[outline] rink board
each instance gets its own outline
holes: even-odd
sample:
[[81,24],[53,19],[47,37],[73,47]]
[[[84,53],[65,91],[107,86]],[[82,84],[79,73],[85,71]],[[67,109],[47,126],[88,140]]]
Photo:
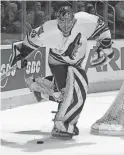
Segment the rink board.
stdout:
[[[3,92],[1,94],[1,110],[13,109],[14,108],[22,106],[34,104],[38,103],[36,99],[33,94],[34,93],[31,93],[26,87],[25,89],[15,90]],[[89,84],[89,89],[88,94],[94,93],[94,89],[95,91],[95,95],[96,93],[96,92],[100,92],[99,90],[101,89],[99,88],[105,85],[105,83],[99,83],[99,85],[94,83],[95,84]],[[118,85],[116,88],[119,87],[119,89],[121,87],[122,83],[122,81],[121,81],[116,84]],[[111,87],[113,87],[114,80],[112,84],[111,82]],[[46,100],[42,100],[41,102],[45,101]],[[109,89],[107,90],[106,88],[106,91],[109,91]],[[120,82],[120,87],[119,86],[119,84]],[[114,89],[116,90],[118,89],[116,89]]]
[[[46,53],[45,48],[39,48],[34,52],[33,52],[31,56],[27,59],[27,67],[23,68],[25,69],[18,70],[14,70],[8,74],[6,78],[1,81],[1,90],[2,92],[26,88],[25,80],[29,77],[30,77],[34,76],[32,77],[36,78],[40,76],[45,76],[45,67],[46,69],[45,63]],[[12,51],[12,47],[10,46],[2,46],[1,55],[1,73],[5,73],[6,72],[10,69],[10,65],[9,61],[11,56]],[[17,42],[13,43],[16,44]]]

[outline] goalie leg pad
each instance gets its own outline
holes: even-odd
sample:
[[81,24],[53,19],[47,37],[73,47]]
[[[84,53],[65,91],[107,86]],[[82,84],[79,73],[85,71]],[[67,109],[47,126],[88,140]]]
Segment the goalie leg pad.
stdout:
[[[74,126],[77,122],[79,118],[81,112],[83,108],[85,100],[86,100],[86,96],[88,87],[88,82],[86,74],[84,70],[75,68],[69,65],[68,70],[66,82],[66,87],[61,90],[63,95],[62,102],[60,105],[59,109],[56,115],[54,120],[55,124],[55,126],[57,126],[57,129],[64,132],[73,133],[74,129]],[[61,125],[56,125],[57,124],[61,124],[64,126],[62,129]]]
[[[57,123],[56,121],[53,129],[51,133],[52,137],[57,138],[64,140],[67,140],[72,139],[73,135],[74,135],[73,132],[73,126],[70,125],[68,128],[70,128],[71,131],[72,129],[72,133],[70,132],[66,132],[66,126],[63,122],[59,121],[57,121]],[[61,131],[60,129],[61,127]]]
[[[36,100],[40,101],[42,98],[49,100],[51,99],[53,101],[59,102],[61,99],[61,94],[59,94],[61,93],[57,94],[57,98],[54,94],[54,87],[55,89],[54,83],[54,79],[53,81],[47,80],[50,78],[46,79],[48,78],[42,78],[40,77],[36,79],[34,79],[31,77],[27,79],[26,78],[26,83],[28,88],[29,88],[31,92],[36,92],[34,93],[36,97],[37,98],[37,97],[40,98]],[[40,93],[41,95],[38,94]]]

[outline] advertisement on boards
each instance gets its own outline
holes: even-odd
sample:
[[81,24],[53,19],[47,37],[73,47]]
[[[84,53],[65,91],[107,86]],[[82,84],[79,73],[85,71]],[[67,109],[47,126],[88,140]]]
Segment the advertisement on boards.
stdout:
[[[45,48],[40,48],[35,52],[33,53],[31,57],[28,58],[28,63],[26,68],[18,70],[14,70],[8,74],[8,75],[5,79],[1,81],[1,91],[6,91],[19,89],[24,88],[26,88],[25,81],[26,78],[33,76],[35,78],[41,76],[45,77],[45,60],[46,58],[45,53]],[[1,73],[3,73],[7,71],[10,67],[9,61],[12,51],[12,49],[2,49],[1,52]]]
[[[89,83],[94,83],[115,80],[123,80],[124,78],[124,43],[123,45],[124,40],[113,40],[113,44],[114,56],[110,61],[110,62],[102,66],[92,67],[90,65],[91,58],[94,52],[94,50],[96,42],[94,41],[88,41],[87,52],[87,54],[84,65],[86,70],[89,81]],[[19,70],[15,70],[8,74],[8,75],[1,83],[1,91],[6,91],[24,88],[26,87],[25,82],[25,78],[27,78],[31,76],[37,77],[40,76],[45,76],[51,75],[51,73],[47,62],[48,60],[48,50],[50,49],[41,48],[30,58],[29,58],[27,67],[24,69]],[[4,49],[2,50],[1,51],[1,73],[6,72],[10,67],[9,63],[9,59],[11,54],[11,49]]]

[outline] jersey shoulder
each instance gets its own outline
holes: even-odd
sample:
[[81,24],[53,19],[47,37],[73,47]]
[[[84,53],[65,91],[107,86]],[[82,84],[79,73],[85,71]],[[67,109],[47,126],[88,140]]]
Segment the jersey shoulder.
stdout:
[[92,15],[88,13],[84,12],[79,12],[75,14],[76,23],[75,28],[76,30],[77,28],[79,32],[80,31],[82,35],[86,37],[87,39],[92,35],[95,30],[97,26],[98,18],[98,16]]
[[44,31],[52,31],[58,29],[57,24],[57,20],[50,20],[46,22],[43,24],[43,27]]
[[93,23],[95,24],[96,23],[97,25],[98,19],[99,17],[95,15],[90,14],[86,12],[79,12],[75,14],[75,18],[77,19],[78,24],[90,23],[88,24]]
[[31,36],[34,37],[36,36],[37,33],[39,37],[42,33],[46,32],[44,33],[48,33],[52,31],[53,30],[57,29],[57,21],[55,20],[50,20],[48,21],[47,21],[42,25],[36,28],[31,30],[30,33]]

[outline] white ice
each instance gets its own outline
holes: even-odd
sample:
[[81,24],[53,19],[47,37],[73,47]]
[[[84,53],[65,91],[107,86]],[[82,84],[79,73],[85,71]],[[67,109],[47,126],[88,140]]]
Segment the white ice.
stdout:
[[[50,137],[50,133],[53,127],[53,123],[52,119],[54,118],[54,114],[51,113],[52,110],[56,110],[58,104],[54,102],[42,102],[37,104],[29,105],[5,111],[1,111],[1,147],[0,152],[1,150],[1,155],[124,155],[124,137],[118,137],[96,136],[90,134],[90,128],[93,123],[104,114],[116,96],[117,92],[107,92],[105,93],[99,93],[93,94],[89,94],[86,101],[78,123],[78,126],[80,130],[80,135],[73,138],[73,140],[66,141],[58,140],[52,140]],[[44,140],[44,144],[36,144],[36,140]]]

